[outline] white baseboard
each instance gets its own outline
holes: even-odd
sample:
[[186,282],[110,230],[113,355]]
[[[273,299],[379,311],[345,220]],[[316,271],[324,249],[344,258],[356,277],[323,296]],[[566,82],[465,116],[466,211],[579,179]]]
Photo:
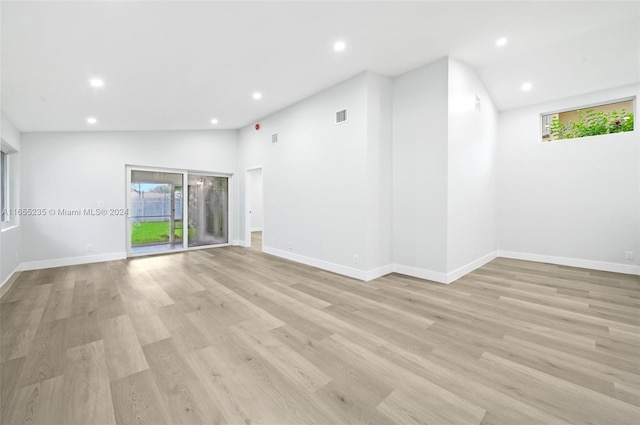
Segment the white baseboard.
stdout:
[[364,281],[368,281],[392,272],[392,264],[368,271],[358,269],[329,262],[278,249],[266,246],[263,246],[262,252],[314,267]]
[[365,277],[364,281],[370,281],[386,275],[394,272],[394,264],[389,264],[384,266],[364,272],[365,273]]
[[21,273],[21,266],[19,265],[5,280],[0,286],[0,298],[1,298],[9,291],[20,275]]
[[[486,255],[466,265],[448,273],[440,272],[399,264],[390,264],[367,271],[341,265],[266,246],[263,246],[263,252],[269,254],[364,281],[369,281],[394,272],[418,278],[445,284],[449,284],[498,257],[546,263],[634,275],[640,275],[640,266],[544,255],[500,250]],[[7,292],[23,270],[24,271],[101,262],[125,259],[127,258],[126,252],[118,252],[114,253],[27,262],[22,263],[0,286],[0,296]],[[231,244],[247,247],[251,245],[245,241],[235,240]]]
[[417,278],[422,279],[433,281],[440,283],[447,284],[447,274],[442,272],[438,272],[426,269],[410,266],[399,264],[394,264],[393,266],[394,272],[405,275]]
[[263,231],[263,227],[254,227],[256,228],[251,228],[251,232],[261,232]]
[[447,273],[447,283],[451,283],[462,277],[467,274],[483,266],[498,257],[498,253],[499,252],[495,251],[475,260],[470,263],[455,270],[451,272]]
[[48,268],[68,266],[109,261],[125,259],[127,258],[126,252],[117,252],[114,253],[95,255],[75,257],[70,257],[57,259],[37,261],[27,262],[22,263],[20,269],[23,271],[44,269]]
[[623,264],[581,259],[573,258],[552,256],[519,252],[498,250],[498,257],[546,263],[575,267],[634,275],[640,275],[640,266],[631,264]]
[[401,274],[445,284],[449,284],[454,282],[465,275],[486,264],[497,257],[497,251],[494,251],[459,268],[451,272],[447,273],[440,272],[398,264],[394,264],[394,271]]
[[238,246],[248,248],[252,247],[251,246],[251,241],[241,240],[234,240],[232,243],[233,246]]
[[450,273],[443,273],[415,267],[398,264],[390,264],[374,269],[367,271],[357,269],[350,267],[328,262],[282,250],[270,247],[264,246],[263,252],[293,261],[361,280],[368,281],[378,278],[393,272],[446,284],[452,283],[459,278],[491,261],[496,258],[496,252],[488,254]]

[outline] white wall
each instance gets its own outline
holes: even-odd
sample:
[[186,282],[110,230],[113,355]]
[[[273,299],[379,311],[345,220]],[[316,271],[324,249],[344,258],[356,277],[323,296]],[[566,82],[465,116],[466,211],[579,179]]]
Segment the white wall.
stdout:
[[[539,113],[640,94],[637,85],[497,114],[489,96],[473,70],[454,59],[446,58],[394,78],[365,72],[259,121],[259,132],[251,125],[237,131],[123,132],[104,133],[34,133],[21,136],[3,115],[3,138],[21,152],[21,207],[46,208],[125,208],[125,164],[232,173],[236,173],[231,183],[233,225],[229,240],[250,244],[246,201],[247,169],[262,167],[264,251],[361,279],[370,279],[394,271],[447,283],[494,257],[497,248],[499,255],[635,273],[640,269],[640,165],[639,132],[544,144],[539,141]],[[126,246],[124,217],[45,217],[22,217],[21,227],[1,233],[2,281],[19,263],[14,254],[23,251],[26,269],[124,257]],[[334,125],[335,111],[348,107],[349,123]],[[482,112],[474,110],[475,95],[481,97]],[[634,261],[624,261],[624,251],[635,251]],[[271,134],[278,132],[279,143],[271,144]],[[85,245],[92,244],[95,250],[87,254]]]
[[[496,183],[495,168],[497,112],[483,84],[472,69],[452,58],[445,58],[395,78],[393,82],[393,247],[394,269],[398,272],[418,277],[449,283],[496,257],[497,245],[495,208],[496,196]],[[475,109],[476,94],[482,101],[481,112]]]
[[[371,278],[381,267],[390,265],[390,113],[388,101],[390,97],[390,78],[367,73],[363,73],[259,121],[261,128],[255,132],[253,125],[240,130],[240,170],[262,165],[265,203],[263,234],[263,249],[267,252],[364,279]],[[335,111],[348,108],[348,122],[335,126]],[[271,144],[271,134],[279,133],[279,143]],[[376,134],[370,137],[369,130]]]
[[[125,164],[229,173],[235,173],[237,165],[237,131],[176,131],[172,132],[97,132],[75,133],[26,133],[22,135],[22,207],[54,209],[98,208],[103,201],[105,208],[125,208],[127,192],[125,185]],[[43,217],[23,217],[23,249],[26,268],[62,264],[69,258],[69,263],[124,257],[126,249],[125,217],[73,217],[47,216]],[[237,227],[232,227],[229,240],[237,239]],[[86,244],[93,244],[94,252],[86,252]],[[231,194],[237,199],[232,179]]]
[[263,227],[263,182],[262,169],[258,168],[250,171],[248,184],[249,190],[250,208],[251,214],[250,216],[251,220],[251,231],[261,231]]
[[367,73],[367,127],[366,132],[367,142],[365,188],[366,201],[365,210],[365,246],[364,267],[370,274],[368,278],[376,277],[392,271],[393,256],[392,251],[392,158],[393,154],[392,145],[392,78],[373,73]]
[[[547,143],[540,142],[540,114],[566,108],[571,108],[640,94],[639,86],[635,85],[500,113],[498,138],[499,212],[499,247],[501,255],[638,274],[640,251],[640,153],[638,123],[635,131]],[[624,259],[624,251],[634,251],[636,259],[629,261]]]
[[[449,58],[448,129],[448,198],[447,243],[447,272],[451,273],[459,270],[464,274],[496,257],[497,246],[496,209],[496,191],[495,164],[497,139],[497,111],[486,89],[474,71],[469,67],[454,59]],[[476,95],[480,98],[480,112],[475,107]]]
[[438,61],[397,77],[393,81],[393,259],[399,272],[434,279],[443,279],[447,269],[447,172],[448,58]]
[[[21,263],[22,241],[22,226],[20,222],[21,216],[12,216],[10,223],[3,224],[3,228],[0,234],[0,286],[2,286],[13,274]],[[13,124],[3,113],[1,116],[1,135],[3,147],[10,151],[8,168],[10,185],[9,190],[9,205],[11,209],[21,207],[20,193],[20,175],[21,147],[21,136],[19,132]]]

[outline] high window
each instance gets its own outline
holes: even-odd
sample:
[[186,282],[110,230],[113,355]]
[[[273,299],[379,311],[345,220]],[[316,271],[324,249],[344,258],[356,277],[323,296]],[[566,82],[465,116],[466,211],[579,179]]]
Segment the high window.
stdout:
[[585,107],[544,114],[541,115],[541,133],[543,142],[577,138],[630,131],[634,131],[634,115],[635,99],[624,100]]

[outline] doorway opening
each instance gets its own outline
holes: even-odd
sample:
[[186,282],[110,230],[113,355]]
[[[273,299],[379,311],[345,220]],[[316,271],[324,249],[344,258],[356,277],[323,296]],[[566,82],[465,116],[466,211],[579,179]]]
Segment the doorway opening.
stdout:
[[263,171],[262,167],[258,167],[247,170],[246,175],[246,204],[247,208],[246,221],[246,232],[245,239],[249,247],[262,251],[264,220],[264,206],[263,183]]

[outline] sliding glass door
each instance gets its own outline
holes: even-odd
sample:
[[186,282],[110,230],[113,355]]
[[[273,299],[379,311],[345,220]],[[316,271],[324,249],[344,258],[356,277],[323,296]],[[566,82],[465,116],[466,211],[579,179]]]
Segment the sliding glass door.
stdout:
[[204,174],[192,174],[187,171],[177,172],[128,168],[128,199],[129,215],[128,230],[129,242],[128,246],[130,255],[139,255],[166,252],[197,247],[223,245],[229,243],[229,177]]
[[222,177],[190,174],[188,180],[188,221],[189,225],[188,242],[188,247],[208,245],[228,244],[228,177]]

